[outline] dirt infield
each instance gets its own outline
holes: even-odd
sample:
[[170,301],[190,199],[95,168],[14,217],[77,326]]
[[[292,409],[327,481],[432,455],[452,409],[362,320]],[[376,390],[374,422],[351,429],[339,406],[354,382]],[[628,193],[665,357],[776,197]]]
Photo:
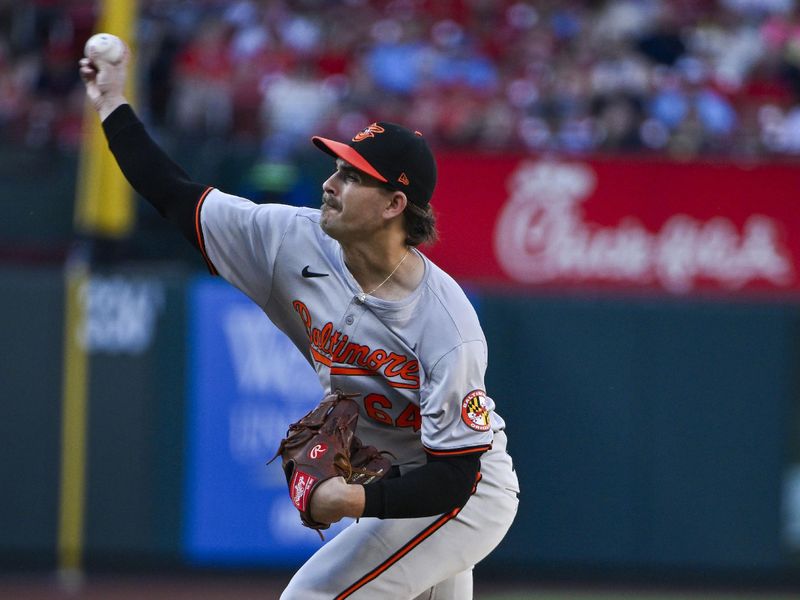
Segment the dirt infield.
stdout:
[[[0,575],[0,600],[270,600],[278,598],[290,575],[226,575],[200,573],[175,575],[128,575],[108,574],[85,577],[66,576],[61,578],[55,574],[31,575]],[[735,591],[719,592],[682,590],[678,591],[629,589],[604,586],[594,589],[590,586],[547,585],[519,582],[498,588],[496,584],[488,581],[476,581],[474,599],[479,600],[791,600],[800,597],[798,593],[773,593],[753,591]]]
[[183,575],[177,576],[111,575],[101,575],[81,578],[72,576],[62,577],[54,575],[8,576],[0,578],[0,600],[181,600],[263,600],[277,598],[290,577],[272,576],[268,577],[236,576]]

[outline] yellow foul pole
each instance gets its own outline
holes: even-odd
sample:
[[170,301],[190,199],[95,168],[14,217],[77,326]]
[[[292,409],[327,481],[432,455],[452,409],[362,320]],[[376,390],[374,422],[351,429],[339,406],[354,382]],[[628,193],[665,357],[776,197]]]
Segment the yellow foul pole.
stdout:
[[[85,502],[87,476],[87,446],[89,382],[90,366],[84,336],[88,305],[88,289],[91,267],[91,238],[120,238],[129,234],[134,225],[134,210],[132,193],[108,149],[97,115],[87,102],[83,125],[84,130],[76,194],[74,222],[76,232],[87,242],[78,245],[65,266],[65,284],[64,354],[63,358],[61,471],[58,524],[58,566],[60,574],[80,576],[84,544]],[[95,31],[116,34],[132,47],[137,9],[137,0],[100,0],[100,15]],[[126,96],[134,99],[133,78],[129,76]]]

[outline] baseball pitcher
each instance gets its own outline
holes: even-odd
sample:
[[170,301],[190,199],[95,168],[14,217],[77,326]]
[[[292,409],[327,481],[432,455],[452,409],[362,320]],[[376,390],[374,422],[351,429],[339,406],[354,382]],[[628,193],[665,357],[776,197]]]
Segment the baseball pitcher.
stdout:
[[[458,284],[416,248],[436,238],[435,221],[429,204],[437,178],[435,159],[421,134],[387,122],[372,123],[345,143],[314,136],[313,143],[335,161],[335,170],[323,184],[320,210],[274,204],[260,205],[192,180],[152,140],[123,95],[129,50],[121,61],[82,58],[79,69],[90,101],[98,112],[113,155],[132,186],[184,234],[199,251],[212,274],[219,275],[245,293],[287,335],[314,368],[330,402],[304,421],[316,427],[332,411],[340,414],[328,430],[352,450],[352,442],[342,423],[354,423],[359,444],[381,451],[373,454],[386,464],[362,479],[331,476],[323,480],[300,470],[294,458],[287,473],[291,498],[307,525],[320,529],[347,516],[358,520],[320,548],[294,575],[281,597],[285,600],[378,599],[414,599],[463,600],[472,598],[472,569],[503,539],[517,512],[519,486],[506,446],[505,426],[484,386],[488,347],[475,312]],[[304,458],[310,460],[326,454],[329,444],[317,442]],[[347,405],[329,399],[346,397]]]

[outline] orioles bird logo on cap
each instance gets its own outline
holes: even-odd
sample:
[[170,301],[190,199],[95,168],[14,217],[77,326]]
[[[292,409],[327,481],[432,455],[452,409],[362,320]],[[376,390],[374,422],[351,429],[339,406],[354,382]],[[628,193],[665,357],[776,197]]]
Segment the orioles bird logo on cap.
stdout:
[[370,137],[374,137],[376,133],[377,134],[382,133],[385,131],[383,127],[379,126],[377,123],[373,123],[366,128],[362,131],[357,134],[352,139],[353,142],[359,142],[364,140]]

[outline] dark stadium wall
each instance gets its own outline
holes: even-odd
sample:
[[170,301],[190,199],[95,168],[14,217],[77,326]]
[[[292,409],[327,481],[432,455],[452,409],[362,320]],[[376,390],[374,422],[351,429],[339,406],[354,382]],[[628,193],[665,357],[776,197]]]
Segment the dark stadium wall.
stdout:
[[184,414],[186,351],[186,275],[168,271],[117,270],[95,274],[95,309],[89,312],[96,326],[91,357],[89,443],[86,543],[86,558],[89,565],[110,566],[128,563],[144,566],[179,565],[178,542],[180,538],[185,426]]
[[771,303],[755,304],[714,302],[515,297],[483,298],[481,314],[491,351],[487,385],[509,427],[509,449],[515,459],[522,486],[521,510],[508,538],[488,561],[499,564],[535,565],[544,569],[613,567],[618,569],[745,570],[773,569],[787,565],[788,550],[782,544],[781,499],[785,462],[792,432],[791,405],[796,403],[800,314],[796,306]]
[[63,283],[60,270],[52,269],[27,270],[3,266],[0,270],[0,302],[4,315],[0,322],[0,383],[0,438],[3,448],[0,458],[0,560],[10,570],[51,565],[55,558],[58,501],[63,297]]
[[[790,419],[797,412],[800,312],[795,304],[768,302],[481,295],[476,299],[491,351],[487,385],[509,427],[510,448],[522,483],[521,509],[509,536],[483,566],[528,574],[569,571],[572,576],[598,572],[663,570],[667,572],[771,573],[783,569],[796,574],[785,539],[785,517],[781,497],[795,431]],[[184,515],[187,375],[187,275],[174,271],[117,269],[97,274],[91,288],[91,384],[85,565],[90,569],[130,567],[186,568],[181,539]],[[3,571],[55,565],[60,447],[61,346],[63,282],[59,270],[0,270],[0,301],[10,318],[2,320],[2,396],[0,426],[5,448],[0,460],[4,493],[0,495],[0,560]],[[269,568],[257,562],[245,560],[247,568]]]

